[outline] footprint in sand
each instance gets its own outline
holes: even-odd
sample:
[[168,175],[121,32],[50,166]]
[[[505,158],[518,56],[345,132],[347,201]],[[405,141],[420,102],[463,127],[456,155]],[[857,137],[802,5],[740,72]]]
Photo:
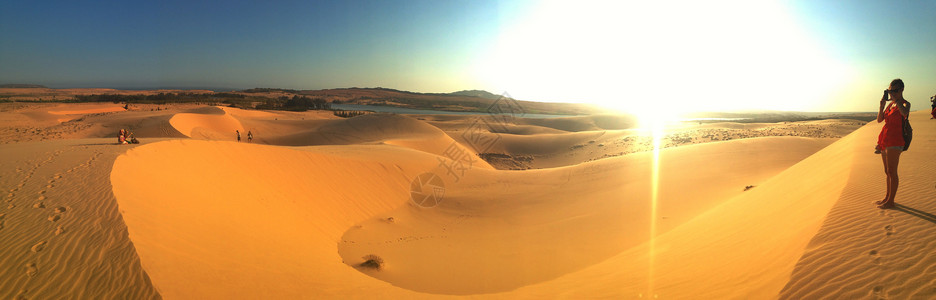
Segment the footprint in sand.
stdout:
[[35,263],[27,263],[26,266],[26,275],[30,276],[28,277],[32,277],[34,276],[38,273],[38,269]]
[[53,211],[57,214],[65,213],[66,209],[65,207],[58,207]]
[[38,202],[33,205],[34,208],[43,208],[45,207],[43,203],[42,202]]
[[884,288],[881,286],[875,286],[872,288],[872,292],[874,296],[878,299],[886,299],[886,297],[884,294]]
[[881,258],[879,252],[876,250],[871,250],[869,253],[870,256],[873,257],[873,260],[872,260],[875,265],[881,265]]
[[55,222],[61,218],[59,215],[53,215],[48,217],[48,220],[52,222]]
[[896,233],[895,226],[891,225],[888,225],[884,227],[884,231],[885,230],[887,236],[889,236]]
[[31,249],[32,252],[37,253],[43,250],[45,245],[48,243],[46,241],[42,241],[32,246]]
[[56,236],[63,234],[65,231],[64,227],[61,225],[59,225],[56,230],[55,233]]
[[12,209],[16,207],[17,206],[13,203],[11,203],[8,205],[8,209]]

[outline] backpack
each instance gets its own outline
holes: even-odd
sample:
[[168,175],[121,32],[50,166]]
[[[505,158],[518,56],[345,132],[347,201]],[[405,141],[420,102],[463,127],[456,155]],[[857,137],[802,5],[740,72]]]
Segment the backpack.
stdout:
[[908,119],[908,117],[904,118],[903,117],[902,127],[904,143],[903,151],[907,151],[909,148],[912,138],[912,130],[913,130]]

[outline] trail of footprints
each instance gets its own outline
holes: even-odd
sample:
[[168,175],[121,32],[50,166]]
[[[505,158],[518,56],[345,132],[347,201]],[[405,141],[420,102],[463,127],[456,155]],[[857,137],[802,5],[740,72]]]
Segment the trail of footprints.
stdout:
[[[62,178],[65,174],[69,174],[82,168],[89,167],[99,157],[104,153],[102,152],[96,152],[87,161],[67,170],[63,173],[57,173],[52,176],[43,189],[38,192],[37,202],[33,204],[33,208],[38,209],[46,209],[46,193],[56,186],[56,181]],[[33,169],[29,170],[23,180],[12,190],[8,196],[7,202],[10,202],[8,207],[11,209],[16,205],[12,201],[14,195],[36,171],[40,167],[45,164],[52,161],[55,157],[61,154],[64,150],[54,151],[48,159],[33,165]],[[63,218],[68,209],[64,206],[53,206],[55,207],[47,218],[49,222],[56,223]],[[33,277],[37,275],[39,270],[35,262],[30,262],[25,264],[25,274],[29,277]],[[46,240],[42,240],[34,244],[30,249],[31,252],[36,253],[42,252],[50,242]],[[56,236],[63,235],[66,231],[64,226],[60,224],[56,224],[54,234]],[[0,230],[3,226],[3,218],[6,214],[0,214]],[[16,172],[20,172],[23,170],[19,167]]]
[[[879,285],[873,287],[871,292],[875,299],[887,299],[884,287]],[[872,259],[872,263],[876,266],[883,266],[881,253],[877,250],[870,250],[869,255]],[[889,237],[897,233],[896,226],[892,224],[886,225],[883,228],[885,236]],[[891,213],[882,209],[879,214],[881,216],[887,216],[892,222],[895,216]]]
[[[53,152],[52,152],[50,156],[46,159],[42,161],[34,163],[30,169],[26,171],[24,176],[16,186],[9,190],[6,196],[6,202],[10,204],[8,204],[8,209],[12,209],[16,207],[15,203],[12,203],[16,194],[26,183],[35,173],[41,166],[52,161],[59,155],[65,151],[63,150],[58,150]],[[17,166],[16,173],[24,173],[23,168]]]

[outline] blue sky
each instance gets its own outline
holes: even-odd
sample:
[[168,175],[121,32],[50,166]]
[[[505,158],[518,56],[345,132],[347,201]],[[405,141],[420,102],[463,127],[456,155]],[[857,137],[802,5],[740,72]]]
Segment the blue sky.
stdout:
[[773,109],[813,111],[870,111],[876,109],[875,100],[891,79],[901,76],[907,83],[907,95],[917,109],[925,107],[936,88],[936,1],[574,1],[270,1],[266,3],[239,1],[94,1],[90,2],[6,0],[0,6],[0,83],[33,83],[56,87],[203,87],[228,88],[275,87],[305,89],[348,87],[385,87],[422,92],[448,92],[467,89],[482,89],[530,100],[594,103],[627,111],[651,110],[661,102],[684,111],[697,110]]
[[0,39],[6,41],[0,48],[0,62],[4,67],[0,77],[3,82],[33,82],[56,86],[207,86],[246,88],[260,86],[295,88],[320,88],[376,85],[434,91],[431,84],[419,84],[422,80],[441,82],[442,90],[451,89],[458,84],[445,84],[443,78],[456,77],[473,52],[498,33],[498,4],[480,2],[409,1],[396,3],[385,1],[342,1],[338,2],[278,1],[263,3],[230,1],[204,2],[193,1],[99,2],[93,4],[64,1],[54,3],[5,1],[0,7]]

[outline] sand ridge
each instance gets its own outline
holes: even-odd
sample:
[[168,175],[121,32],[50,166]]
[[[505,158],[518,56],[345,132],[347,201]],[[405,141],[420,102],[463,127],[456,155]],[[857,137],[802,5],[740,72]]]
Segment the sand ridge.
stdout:
[[[639,201],[649,194],[643,174],[649,167],[649,154],[598,161],[572,167],[518,172],[476,168],[456,182],[446,177],[445,200],[436,207],[420,208],[408,200],[413,177],[437,167],[439,155],[390,145],[315,146],[290,149],[243,143],[195,140],[163,142],[133,149],[115,163],[112,178],[131,236],[154,283],[165,297],[184,295],[299,295],[337,296],[323,286],[288,278],[320,278],[319,274],[328,274],[329,282],[340,280],[344,289],[369,289],[383,294],[410,297],[426,294],[485,294],[505,291],[546,280],[594,264],[646,239],[647,214],[643,208],[627,209],[624,200],[635,201],[636,207],[646,207]],[[699,154],[754,158],[779,144],[799,144],[805,147],[775,152],[790,166],[825,145],[828,141],[798,138],[773,138],[697,146],[711,150],[686,151],[682,156]],[[714,169],[709,181],[699,181],[698,195],[708,195],[715,203],[667,207],[672,224],[684,223],[695,212],[678,213],[680,207],[701,211],[717,203],[718,194],[743,194],[744,183],[728,180],[736,174],[716,172],[732,168],[728,164]],[[355,267],[369,253],[385,258],[387,267],[375,275]],[[227,270],[229,281],[211,286],[192,286],[187,282],[203,282],[219,268]],[[768,177],[781,168],[749,168],[749,180]],[[245,238],[256,242],[233,251],[226,246]],[[281,265],[294,256],[293,267],[270,270],[259,266]],[[742,143],[754,143],[744,155],[732,150]],[[167,202],[162,193],[191,195]],[[259,290],[247,282],[263,281],[272,288]],[[553,255],[564,259],[547,264],[537,262]],[[219,250],[229,254],[219,258],[205,257]],[[407,289],[402,289],[367,275],[373,275]],[[309,228],[304,231],[280,230],[276,228]],[[620,231],[626,228],[634,229],[635,235]],[[669,201],[678,201],[683,195],[673,195]],[[232,260],[252,263],[231,265]],[[700,155],[695,160],[713,159]],[[676,164],[667,168],[686,168]],[[745,164],[744,158],[733,163]],[[237,222],[229,221],[236,214]],[[619,226],[626,219],[629,225]]]
[[[863,280],[865,272],[882,252],[857,254],[868,246],[863,239],[845,239],[828,249],[839,255],[850,256],[845,260],[800,257],[804,253],[816,252],[818,234],[822,226],[854,226],[861,231],[868,229],[871,236],[887,235],[888,230],[910,224],[893,223],[889,228],[857,224],[835,213],[833,206],[854,197],[849,174],[880,172],[880,166],[864,165],[866,161],[881,162],[869,151],[882,125],[872,122],[741,196],[736,197],[673,230],[658,237],[654,245],[654,282],[647,282],[651,249],[650,243],[626,251],[600,264],[555,280],[522,288],[508,295],[523,297],[547,297],[551,295],[562,295],[566,297],[617,297],[638,298],[652,296],[663,298],[760,298],[843,297],[847,295],[866,297],[927,297],[933,293],[925,282],[933,278],[910,272],[891,272],[880,280],[894,279],[895,288],[867,281],[859,287],[846,288],[841,284],[849,278]],[[883,185],[861,187],[869,190],[861,214],[886,216],[898,212],[893,210],[882,212],[869,203],[875,201],[883,192]],[[905,257],[915,266],[931,266],[936,263],[927,250]],[[838,272],[820,272],[818,280],[803,280],[798,278],[828,267],[840,263],[838,270],[856,272],[850,276],[837,277]],[[911,117],[916,131],[930,131],[919,136],[929,136],[936,128],[931,124],[916,125],[925,122],[921,112],[914,112]],[[915,139],[914,145],[922,156],[930,154],[928,148],[936,145],[933,139]],[[918,234],[916,243],[930,244],[933,239],[933,234]],[[891,219],[891,221],[928,222],[917,216]],[[907,194],[921,196],[919,189],[909,186]],[[897,278],[912,279],[908,285],[901,285]],[[787,283],[801,286],[782,290]],[[916,214],[927,218],[924,211]],[[935,230],[931,225],[926,232]]]
[[[936,297],[936,258],[932,250],[936,245],[936,214],[936,204],[933,200],[936,166],[932,153],[936,152],[936,122],[928,120],[926,112],[913,112],[910,119],[914,127],[914,139],[909,151],[902,153],[898,171],[901,179],[896,201],[900,206],[894,210],[876,210],[871,202],[883,199],[885,182],[879,155],[864,153],[857,154],[847,185],[819,231],[812,239],[807,250],[799,261],[791,279],[780,295],[782,299],[816,298],[825,295],[836,295],[843,298],[919,299]],[[874,131],[865,131],[862,140],[875,139]]]
[[[359,258],[374,252],[387,261],[387,270],[366,273],[416,291],[446,294],[470,294],[503,292],[550,279],[597,263],[648,239],[649,210],[642,200],[650,196],[649,183],[642,174],[649,170],[652,156],[648,153],[593,162],[571,167],[513,172],[481,170],[483,181],[467,183],[457,189],[446,189],[446,200],[434,210],[421,210],[404,206],[351,228],[344,235],[338,249],[347,262],[361,263]],[[758,184],[828,144],[826,141],[796,138],[766,138],[757,140],[718,143],[694,146],[700,149],[669,149],[662,156],[673,163],[664,166],[662,181],[679,187],[666,187],[674,192],[660,197],[660,212],[666,219],[660,231],[665,232],[718,204],[720,200],[744,193],[745,184]],[[678,170],[701,165],[701,161],[721,161],[721,165],[699,167],[694,182],[686,182]],[[779,144],[804,146],[802,149],[786,148],[784,152],[775,150]],[[755,155],[774,166],[753,166]],[[783,162],[767,159],[764,155],[771,156]]]
[[3,201],[0,208],[0,263],[0,297],[7,299],[19,298],[30,299],[78,298],[106,299],[111,298],[158,299],[157,291],[152,287],[129,238],[112,192],[109,177],[112,161],[127,148],[114,147],[108,139],[91,139],[87,140],[65,140],[37,143],[21,143],[0,147],[0,184],[3,188]]
[[[339,296],[328,291],[344,286],[362,285],[359,272],[342,264],[334,248],[342,231],[359,221],[407,201],[409,178],[416,176],[421,164],[427,169],[438,162],[428,159],[374,162],[269,146],[230,142],[186,140],[165,142],[131,150],[115,164],[112,178],[126,222],[130,225],[130,237],[143,257],[142,261],[163,297],[275,297]],[[381,148],[386,151],[407,153],[388,157],[425,156],[430,154],[404,148],[374,145],[354,147]],[[163,193],[184,193],[189,196],[164,199]],[[224,270],[226,281],[215,281],[218,270]],[[244,239],[253,241],[248,245],[238,245]],[[192,282],[212,283],[192,286]],[[221,256],[212,253],[227,253]]]
[[[577,117],[538,123],[524,119],[485,134],[501,138],[492,148],[509,157],[532,156],[531,171],[500,170],[478,163],[456,179],[440,166],[452,163],[451,148],[477,155],[463,135],[470,117],[370,115],[342,120],[326,112],[247,111],[234,108],[195,106],[139,106],[127,111],[86,113],[61,124],[50,111],[82,111],[75,106],[24,105],[0,113],[0,134],[18,141],[1,145],[0,182],[5,202],[0,207],[0,238],[12,246],[0,248],[0,298],[374,298],[556,298],[932,298],[935,259],[927,250],[935,244],[932,196],[936,125],[922,112],[912,113],[916,137],[912,148],[902,156],[899,210],[879,211],[870,204],[884,194],[880,158],[871,152],[880,123],[863,123],[845,120],[752,124],[722,123],[674,129],[669,136],[672,146],[661,151],[661,192],[657,201],[656,236],[651,239],[650,169],[653,153],[636,151],[640,132],[595,118]],[[430,208],[411,201],[415,178],[434,173],[444,185],[442,201]],[[112,145],[118,128],[130,128],[145,142],[140,147]],[[233,127],[255,131],[254,144],[234,142]],[[366,257],[380,257],[380,271],[365,266]]]

